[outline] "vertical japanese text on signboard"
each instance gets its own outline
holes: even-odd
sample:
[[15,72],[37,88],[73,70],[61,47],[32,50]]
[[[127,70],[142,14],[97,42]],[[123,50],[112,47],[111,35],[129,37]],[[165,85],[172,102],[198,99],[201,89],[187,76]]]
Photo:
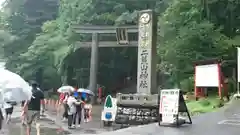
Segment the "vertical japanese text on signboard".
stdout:
[[145,10],[140,12],[139,18],[139,22],[138,27],[139,25],[138,45],[138,67],[137,86],[137,92],[140,93],[150,94],[155,90],[156,86],[156,70],[156,64],[155,60],[156,52],[156,44],[155,40],[156,34],[154,30],[153,31],[153,26],[157,26],[152,24],[154,20],[153,17],[153,11],[151,10]]
[[151,77],[150,74],[151,62],[149,59],[149,58],[151,54],[151,49],[150,45],[151,41],[150,36],[151,29],[150,20],[150,16],[144,14],[140,17],[139,28],[139,38],[138,57],[139,57],[138,60],[139,61],[138,68],[138,92],[143,93],[150,93],[150,85],[151,85],[149,77]]
[[138,79],[142,80],[140,82],[140,86],[138,87],[143,88],[148,88],[148,67],[149,69],[148,64],[148,59],[147,61],[148,54],[147,50],[142,50],[141,55],[141,68],[140,72],[141,70],[140,78]]

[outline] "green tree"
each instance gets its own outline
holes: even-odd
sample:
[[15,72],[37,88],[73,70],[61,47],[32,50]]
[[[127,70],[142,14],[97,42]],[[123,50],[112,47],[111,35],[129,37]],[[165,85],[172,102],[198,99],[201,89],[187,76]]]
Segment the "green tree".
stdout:
[[[44,22],[50,20],[55,19],[57,15],[58,7],[58,1],[56,0],[49,1],[41,0],[28,0],[26,1],[20,0],[18,1],[6,1],[5,8],[4,6],[4,11],[7,15],[5,23],[7,24],[5,28],[10,34],[16,37],[11,43],[3,45],[4,51],[3,55],[6,61],[6,67],[11,70],[19,73],[26,79],[37,79],[41,84],[44,70],[49,68],[38,66],[42,63],[37,61],[32,61],[32,66],[28,66],[31,60],[24,59],[27,57],[22,57],[21,55],[26,52],[29,47],[31,51],[31,46],[37,34],[41,31],[41,27]],[[40,59],[47,59],[47,55],[41,55],[45,57]],[[34,43],[37,44],[39,43]]]
[[[158,51],[159,56],[162,60],[159,66],[160,67],[164,68],[163,71],[168,71],[172,77],[171,79],[180,87],[180,81],[188,78],[193,76],[193,67],[194,62],[201,60],[206,60],[214,58],[220,59],[224,59],[228,58],[237,59],[229,56],[233,56],[228,52],[232,51],[232,41],[227,34],[223,33],[225,28],[220,25],[216,25],[207,12],[210,10],[206,5],[210,5],[213,3],[204,3],[204,5],[201,1],[185,0],[175,0],[167,9],[160,18],[159,25],[165,36],[161,40],[161,46]],[[211,17],[217,14],[211,12]]]
[[[72,83],[69,85],[80,85],[86,87],[88,83],[90,55],[90,48],[74,50],[75,46],[78,41],[89,41],[91,36],[74,33],[73,24],[86,25],[86,24],[101,25],[135,25],[137,22],[137,14],[139,10],[149,9],[153,9],[159,14],[158,29],[158,73],[164,78],[163,87],[174,87],[173,85],[188,87],[193,87],[186,83],[192,83],[193,71],[193,64],[195,61],[215,58],[228,60],[222,64],[228,76],[232,75],[232,69],[235,65],[236,53],[232,53],[240,40],[239,36],[239,15],[235,14],[240,10],[238,0],[203,0],[199,1],[191,0],[165,0],[159,1],[155,0],[138,2],[133,1],[115,0],[80,0],[60,0],[59,8],[54,0],[50,2],[43,1],[29,0],[25,4],[22,0],[9,2],[7,6],[10,10],[6,23],[11,37],[15,37],[9,42],[4,42],[4,55],[7,61],[7,67],[13,70],[18,71],[27,78],[32,78],[38,73],[41,77],[43,82],[50,82],[60,77],[62,83]],[[126,76],[136,77],[137,55],[137,48],[101,48],[99,55],[100,60],[99,67],[99,83],[108,87],[112,87]],[[3,39],[7,41],[6,34],[3,34]],[[60,85],[60,78],[56,84]]]
[[[69,83],[75,81],[82,83],[82,81],[85,88],[88,84],[89,71],[90,53],[89,49],[84,49],[74,50],[73,48],[77,41],[85,41],[91,38],[90,37],[76,34],[71,26],[74,24],[78,24],[80,25],[84,24],[103,25],[136,24],[137,15],[136,11],[148,8],[153,8],[158,7],[155,5],[163,5],[162,2],[153,1],[149,1],[144,3],[138,4],[128,1],[123,1],[115,0],[111,1],[105,0],[101,1],[85,0],[80,1],[76,0],[71,1],[65,0],[60,1],[59,16],[56,20],[58,26],[58,30],[54,30],[61,35],[57,37],[62,37],[61,39],[65,39],[66,42],[61,42],[65,44],[55,43],[59,45],[53,49],[50,53],[54,53],[55,59],[55,65],[63,79],[61,80],[66,82],[64,83]],[[118,49],[110,48],[106,49],[100,49],[100,53],[99,55],[100,59],[99,76],[99,83],[105,85],[117,85],[113,83],[117,81],[122,77],[130,75],[132,76],[136,76],[136,59],[137,53],[136,49],[128,48],[130,49],[122,48]],[[37,45],[32,45],[36,48],[33,50],[39,50]],[[42,37],[46,35],[46,33],[42,33]],[[43,55],[40,52],[39,56]],[[37,62],[37,59],[33,60]],[[120,72],[116,72],[117,69]],[[76,85],[75,83],[70,85]],[[60,41],[62,40],[55,40]],[[133,72],[134,74],[130,73]]]

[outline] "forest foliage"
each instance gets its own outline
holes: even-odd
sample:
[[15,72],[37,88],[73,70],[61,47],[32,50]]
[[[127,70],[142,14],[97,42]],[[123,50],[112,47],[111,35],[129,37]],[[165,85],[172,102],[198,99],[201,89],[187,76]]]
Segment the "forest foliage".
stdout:
[[[26,80],[35,79],[46,89],[58,87],[63,84],[80,85],[86,87],[89,77],[90,49],[84,49],[74,50],[74,46],[77,41],[85,40],[90,37],[76,34],[71,26],[74,24],[113,25],[137,25],[138,10],[151,9],[157,12],[158,18],[158,36],[157,51],[158,63],[157,67],[158,75],[158,84],[162,87],[180,87],[186,90],[193,90],[193,62],[200,60],[205,60],[215,58],[223,60],[222,66],[225,74],[230,80],[235,81],[236,53],[236,48],[240,40],[239,34],[240,32],[240,4],[238,0],[139,0],[138,2],[127,0],[13,0],[6,1],[0,16],[0,34],[2,58],[6,61],[6,68],[22,75]],[[119,79],[129,76],[136,78],[136,69],[137,53],[136,48],[101,48],[99,55],[100,62],[99,65],[98,83],[111,88]]]

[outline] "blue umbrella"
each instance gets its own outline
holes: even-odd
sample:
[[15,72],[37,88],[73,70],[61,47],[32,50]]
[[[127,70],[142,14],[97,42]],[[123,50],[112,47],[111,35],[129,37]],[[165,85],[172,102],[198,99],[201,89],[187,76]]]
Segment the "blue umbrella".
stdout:
[[82,88],[79,88],[77,91],[81,93],[84,93],[94,96],[94,93],[90,90]]
[[74,97],[78,97],[79,95],[79,94],[76,90],[73,94]]
[[83,99],[87,98],[87,93],[83,92],[82,93],[81,95]]

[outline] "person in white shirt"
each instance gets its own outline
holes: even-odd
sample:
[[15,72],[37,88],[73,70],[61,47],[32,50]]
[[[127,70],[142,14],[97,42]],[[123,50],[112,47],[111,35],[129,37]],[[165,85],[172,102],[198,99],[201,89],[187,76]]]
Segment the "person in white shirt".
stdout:
[[76,116],[74,116],[76,113],[76,105],[81,103],[82,102],[78,102],[73,95],[73,92],[71,92],[70,91],[69,96],[67,100],[67,104],[68,108],[67,106],[68,112],[68,128],[71,129],[75,128],[75,127],[73,124],[72,126],[74,118]]
[[7,125],[11,119],[11,116],[13,112],[13,105],[9,102],[4,102],[3,106],[5,110],[6,120]]

